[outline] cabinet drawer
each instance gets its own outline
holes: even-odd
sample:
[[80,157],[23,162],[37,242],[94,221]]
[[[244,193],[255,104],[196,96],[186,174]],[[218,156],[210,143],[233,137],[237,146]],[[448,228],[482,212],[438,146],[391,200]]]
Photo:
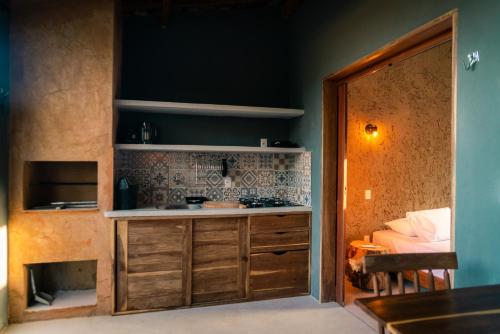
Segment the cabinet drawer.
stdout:
[[257,299],[261,298],[282,297],[308,293],[309,289],[309,250],[299,250],[297,251],[288,251],[252,254],[250,258],[250,290],[253,298]]
[[272,232],[279,231],[298,231],[302,230],[309,229],[310,225],[309,220],[309,215],[305,214],[300,214],[298,215],[282,215],[256,216],[250,217],[250,232],[252,233]]
[[251,251],[252,253],[285,250],[290,250],[309,249],[309,230],[303,230],[301,231],[281,231],[251,234],[250,239]]

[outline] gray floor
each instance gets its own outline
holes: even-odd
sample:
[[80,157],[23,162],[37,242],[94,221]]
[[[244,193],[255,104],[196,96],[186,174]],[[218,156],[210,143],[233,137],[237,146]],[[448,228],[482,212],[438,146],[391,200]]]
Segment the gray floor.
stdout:
[[345,309],[334,303],[320,304],[310,297],[298,297],[276,300],[206,307],[122,316],[108,316],[55,320],[12,325],[7,328],[6,334],[23,334],[27,333],[46,334],[66,333],[77,334],[85,333],[100,334],[125,334],[129,333],[152,334],[160,333],[165,334],[223,334],[248,333],[271,334],[309,334],[316,333],[341,334],[376,333],[374,330]]

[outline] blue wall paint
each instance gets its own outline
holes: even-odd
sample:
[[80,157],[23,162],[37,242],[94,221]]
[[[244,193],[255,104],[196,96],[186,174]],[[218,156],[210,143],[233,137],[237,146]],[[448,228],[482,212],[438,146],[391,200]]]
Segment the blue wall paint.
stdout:
[[[8,182],[8,109],[4,107],[2,101],[0,101],[0,229],[7,224],[7,204]],[[8,14],[2,9],[0,9],[0,87],[8,91],[9,87],[9,49],[8,51],[9,40],[8,33],[9,29]],[[7,287],[0,287],[0,329],[7,324]],[[7,258],[0,258],[0,266],[6,266]],[[6,249],[6,245],[0,244],[2,250]]]
[[301,119],[296,121],[292,129],[292,138],[313,151],[313,261],[312,294],[319,296],[320,210],[321,134],[321,98],[322,79],[416,28],[455,8],[459,8],[458,47],[459,62],[463,60],[468,52],[477,49],[481,52],[481,62],[475,72],[464,72],[460,63],[458,72],[457,163],[456,244],[461,269],[456,274],[456,285],[461,286],[500,282],[500,257],[492,256],[496,251],[497,237],[500,233],[500,136],[499,132],[500,86],[500,2],[493,0],[486,0],[479,3],[467,1],[436,1],[428,0],[416,2],[395,0],[384,0],[353,1],[336,3],[328,0],[319,0],[306,3],[302,6],[294,23],[292,55],[297,56],[291,66],[295,70],[293,95],[296,99],[293,103],[304,106],[307,114]]
[[[157,17],[125,17],[123,31],[123,60],[121,94],[122,98],[181,102],[247,105],[278,107],[289,107],[290,94],[288,21],[283,18],[281,7],[260,9],[245,9],[222,12],[190,13],[174,12],[166,27],[162,28]],[[135,114],[122,114],[119,126],[119,137],[129,128],[139,126],[142,119],[153,121],[160,130],[160,143],[181,144],[244,145],[259,146],[259,138],[278,139],[289,139],[290,121],[264,120],[251,119],[145,115]]]
[[260,146],[260,138],[267,138],[269,142],[278,139],[288,139],[291,120],[268,119],[217,117],[191,116],[168,115],[158,114],[148,114],[132,112],[121,113],[119,123],[118,140],[123,143],[126,133],[126,129],[135,128],[143,121],[151,121],[159,130],[159,137],[156,142],[161,143],[191,145],[201,144],[205,145],[252,146]]
[[456,244],[461,268],[456,275],[456,285],[461,286],[494,283],[500,283],[500,257],[496,255],[500,228],[500,69],[500,1],[491,0],[473,3],[461,0],[459,7],[458,54],[460,62],[466,58],[466,54],[474,50],[479,50],[481,59],[474,72],[467,72],[459,63],[458,74],[457,182],[456,231]]
[[122,97],[129,98],[184,102],[193,102],[223,104],[254,105],[285,107],[289,106],[288,47],[287,39],[288,35],[287,26],[279,7],[259,9],[192,13],[174,12],[166,27],[162,28],[157,17],[128,17],[124,18],[123,43]]

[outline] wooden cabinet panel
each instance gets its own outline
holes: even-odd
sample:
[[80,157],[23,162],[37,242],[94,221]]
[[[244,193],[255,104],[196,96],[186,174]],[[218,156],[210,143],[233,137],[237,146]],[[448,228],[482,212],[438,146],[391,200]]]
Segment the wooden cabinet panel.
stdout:
[[276,251],[286,250],[309,249],[309,230],[305,230],[301,231],[282,231],[250,234],[250,243],[251,247],[250,249],[252,253]]
[[258,299],[291,296],[309,293],[309,259],[310,215],[305,214],[240,217],[203,218],[121,221],[117,221],[116,258],[116,312],[158,309],[196,304],[251,299]]
[[180,219],[157,221],[118,221],[117,250],[117,311],[138,310],[179,306],[190,304],[191,272],[191,239],[192,233],[191,220]]
[[246,282],[248,259],[247,252],[248,224],[246,218],[211,218],[193,220],[192,281],[192,302],[197,303],[221,301],[242,298],[246,297]]
[[305,230],[309,229],[310,225],[309,220],[310,222],[309,215],[305,214],[298,214],[294,215],[274,215],[258,216],[250,217],[250,230],[251,234],[258,233],[281,231],[298,231]]
[[296,251],[288,251],[252,254],[250,258],[250,289],[252,298],[262,298],[281,297],[308,293],[309,289],[309,250],[298,250]]

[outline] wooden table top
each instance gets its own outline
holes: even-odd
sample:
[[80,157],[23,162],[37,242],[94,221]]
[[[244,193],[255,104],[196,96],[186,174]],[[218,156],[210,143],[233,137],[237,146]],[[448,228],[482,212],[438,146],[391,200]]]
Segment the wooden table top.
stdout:
[[391,333],[398,334],[411,334],[434,333],[442,333],[465,334],[477,333],[486,334],[496,334],[500,333],[500,314],[492,314],[488,315],[476,315],[464,316],[441,319],[426,320],[399,324],[391,325]]
[[448,290],[444,290],[403,295],[386,296],[357,299],[355,303],[368,314],[385,326],[389,323],[406,320],[416,319],[472,312],[500,309],[500,285],[493,285],[489,286],[485,286]]

